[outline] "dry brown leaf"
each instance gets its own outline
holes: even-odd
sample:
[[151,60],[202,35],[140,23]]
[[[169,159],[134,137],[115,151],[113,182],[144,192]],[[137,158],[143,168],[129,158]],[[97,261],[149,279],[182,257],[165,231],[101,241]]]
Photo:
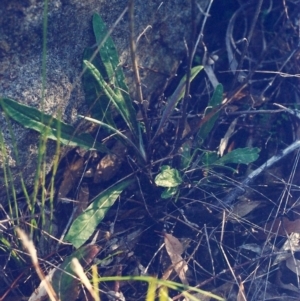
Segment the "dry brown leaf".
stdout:
[[[260,201],[246,201],[242,200],[244,201],[240,201],[235,204],[234,205],[231,211],[227,214],[227,219],[231,221],[232,223],[239,222],[239,220],[237,219],[244,217],[260,205],[263,203]],[[219,214],[217,217],[221,219],[223,219],[223,214]]]
[[285,235],[286,231],[288,234],[293,233],[300,233],[300,219],[296,219],[295,221],[291,221],[286,218],[285,217],[283,224],[284,229],[280,229],[283,230],[279,233],[282,235]]
[[181,281],[184,285],[189,285],[186,275],[186,274],[188,270],[188,266],[186,262],[181,256],[177,255],[175,260],[180,260],[174,265],[174,269]]
[[168,254],[176,254],[181,255],[184,251],[184,249],[182,243],[177,238],[170,234],[165,233],[164,235],[165,239],[164,240]]
[[[171,256],[172,265],[168,267],[168,268],[164,273],[161,279],[168,280],[173,271],[174,270],[180,279],[183,284],[188,285],[189,285],[186,275],[186,273],[188,270],[188,266],[186,262],[180,255],[174,254],[173,254],[172,258]],[[173,262],[174,260],[174,264]]]
[[127,152],[127,148],[122,142],[118,141],[117,141],[113,147],[111,151],[112,153],[105,156],[101,159],[97,166],[94,176],[94,183],[98,183],[108,181],[113,178],[120,169],[123,162],[126,156]]
[[73,218],[74,219],[77,217],[87,208],[89,200],[89,189],[87,184],[85,183],[83,183],[80,187],[80,189],[78,195],[78,201],[76,204],[76,208],[77,208]]
[[64,172],[63,179],[58,191],[58,197],[60,198],[64,198],[70,191],[74,186],[78,180],[81,176],[84,170],[84,159],[85,158],[81,157],[76,160],[75,160],[68,165]]
[[290,257],[286,260],[286,267],[296,274],[298,276],[300,276],[300,260],[297,259],[292,256]]
[[234,216],[235,217],[244,217],[260,205],[261,205],[261,201],[240,201],[236,203],[233,208],[232,213]]
[[280,249],[280,251],[276,257],[272,265],[276,265],[283,261],[285,261],[290,257],[292,253],[300,251],[300,237],[299,233],[296,233],[294,232],[290,234],[283,245]]
[[47,292],[45,288],[47,280],[49,282],[51,282],[55,269],[52,269],[45,278],[46,279],[42,280],[40,284],[31,295],[28,300],[29,301],[43,301],[47,300],[47,296],[48,296]]
[[[186,273],[188,269],[188,266],[186,262],[181,256],[181,255],[184,251],[183,245],[181,243],[177,238],[170,234],[165,234],[165,239],[164,239],[167,252],[170,258],[172,263],[172,267],[175,271],[182,282],[183,284],[188,285],[188,282],[186,277]],[[169,276],[171,272],[167,273],[164,273]]]
[[294,221],[287,220],[289,219],[285,217],[281,218],[281,217],[275,220],[268,223],[266,225],[264,228],[264,231],[259,231],[259,235],[258,233],[259,238],[263,239],[269,236],[270,235],[277,235],[284,236],[288,235],[292,233],[300,233],[300,219],[297,219]]
[[286,284],[282,282],[281,278],[284,277],[284,276],[281,270],[279,268],[276,279],[276,284],[281,288],[299,293],[300,291],[298,288],[291,283],[288,283]]
[[229,140],[232,136],[234,134],[236,125],[238,118],[235,118],[232,122],[227,131],[224,137],[224,138],[221,139],[218,152],[218,156],[219,154],[221,158],[222,157],[227,147]]
[[240,282],[239,289],[239,291],[237,295],[237,301],[247,301],[245,293],[245,291],[244,287],[243,282]]
[[174,270],[173,267],[173,265],[172,265],[170,266],[169,266],[163,274],[162,277],[163,280],[168,280]]

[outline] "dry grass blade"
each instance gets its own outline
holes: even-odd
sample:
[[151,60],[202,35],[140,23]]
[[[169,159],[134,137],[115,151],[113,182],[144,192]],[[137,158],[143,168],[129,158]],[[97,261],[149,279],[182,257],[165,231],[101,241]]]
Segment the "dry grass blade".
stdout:
[[32,241],[31,241],[23,230],[19,228],[16,229],[18,235],[22,241],[24,248],[27,249],[32,260],[33,264],[34,267],[40,279],[43,283],[46,291],[51,301],[57,301],[59,300],[52,286],[47,278],[46,278],[39,265],[37,256],[37,252],[34,246]]

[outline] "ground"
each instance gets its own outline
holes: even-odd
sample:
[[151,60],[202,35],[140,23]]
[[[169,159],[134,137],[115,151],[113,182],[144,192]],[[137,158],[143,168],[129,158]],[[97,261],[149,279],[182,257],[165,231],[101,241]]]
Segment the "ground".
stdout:
[[[300,292],[299,279],[299,157],[298,144],[288,155],[286,150],[299,139],[297,110],[299,99],[299,4],[289,1],[276,2],[256,1],[249,4],[234,0],[214,2],[203,30],[203,38],[195,51],[192,66],[202,64],[206,67],[192,81],[189,95],[170,114],[162,129],[158,131],[163,109],[189,68],[189,56],[181,63],[177,77],[170,81],[163,96],[150,104],[147,111],[151,140],[148,136],[145,117],[137,115],[137,119],[143,123],[146,158],[144,162],[124,140],[107,139],[105,132],[98,137],[99,142],[104,140],[112,153],[106,156],[98,152],[73,149],[61,160],[57,170],[47,177],[45,187],[50,187],[53,178],[55,189],[53,207],[36,205],[34,219],[42,231],[33,231],[33,238],[44,274],[74,254],[74,249],[70,244],[58,243],[54,236],[59,239],[68,226],[68,219],[74,220],[92,201],[126,177],[133,180],[120,190],[120,194],[88,241],[91,245],[85,247],[82,255],[88,267],[91,262],[97,265],[100,277],[149,275],[178,282],[208,291],[228,300],[298,300]],[[1,262],[5,283],[0,292],[5,297],[0,300],[19,300],[28,298],[40,282],[28,256],[23,254],[11,228],[4,228],[2,236]],[[108,291],[121,292],[127,300],[145,299],[147,286],[144,282],[118,281],[101,283],[101,298],[106,300]],[[156,176],[163,174],[161,167],[165,165],[177,182],[173,193],[166,192]],[[77,295],[78,283],[74,281],[67,292],[73,299],[92,300],[81,287]],[[214,93],[221,86],[215,87],[208,70],[212,71],[222,86],[221,103],[209,105]],[[23,227],[29,231],[30,211],[25,205],[18,208]],[[119,115],[115,119],[118,130],[126,130],[126,125]],[[179,288],[170,292],[170,297],[176,300],[183,300]],[[194,45],[204,19],[202,18],[192,42],[187,42],[188,47]],[[252,179],[253,173],[266,162],[270,162]],[[194,295],[201,300],[210,300],[207,296]],[[91,128],[90,132],[95,136],[97,129]],[[271,166],[270,161],[275,158],[278,162]],[[6,215],[0,216],[5,225]],[[24,197],[19,195],[19,205]],[[71,218],[74,207],[78,209]],[[125,132],[129,139],[135,139]]]

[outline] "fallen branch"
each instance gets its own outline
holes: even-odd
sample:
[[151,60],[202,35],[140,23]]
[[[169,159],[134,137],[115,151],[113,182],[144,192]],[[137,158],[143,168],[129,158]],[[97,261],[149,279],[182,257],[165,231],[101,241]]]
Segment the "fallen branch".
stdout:
[[243,181],[242,180],[241,185],[233,189],[228,193],[226,197],[222,199],[222,203],[229,206],[230,205],[234,202],[237,198],[245,193],[245,188],[259,175],[268,168],[280,160],[284,158],[284,157],[298,148],[300,148],[300,139],[298,139],[289,146],[283,150],[278,154],[272,157],[262,165],[258,168],[249,174],[247,178]]

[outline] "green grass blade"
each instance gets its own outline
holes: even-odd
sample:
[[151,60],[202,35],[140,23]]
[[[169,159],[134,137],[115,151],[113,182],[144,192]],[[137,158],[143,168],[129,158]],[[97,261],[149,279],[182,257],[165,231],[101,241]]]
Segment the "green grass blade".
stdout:
[[[106,37],[108,31],[102,19],[99,14],[95,13],[93,16],[93,29],[96,40],[97,45],[102,45],[99,50],[99,53],[105,69],[103,70],[99,70],[102,74],[106,73],[110,82],[115,85],[115,81],[113,81],[115,73],[119,63],[118,55],[111,37],[110,36]],[[106,40],[104,42],[105,36]]]
[[22,125],[27,128],[32,129],[36,131],[50,139],[54,140],[58,140],[63,144],[70,146],[79,146],[88,149],[95,148],[100,151],[107,152],[106,146],[94,141],[94,138],[90,135],[86,133],[78,134],[75,133],[75,129],[71,126],[62,122],[54,117],[43,113],[37,109],[17,102],[11,99],[7,98],[0,98],[0,106],[7,115],[8,116]]
[[[91,116],[96,119],[101,120],[115,127],[115,124],[112,117],[111,110],[111,102],[104,91],[100,88],[97,81],[89,69],[86,69],[83,75],[83,86],[85,94],[85,99],[90,111]],[[100,57],[99,52],[93,60],[94,66],[98,69],[104,78],[108,80],[105,69]],[[90,60],[94,53],[94,49],[86,48],[83,56],[84,60],[90,61]]]
[[[222,84],[218,84],[213,94],[213,95],[208,104],[208,106],[205,112],[205,116],[204,117],[210,113],[213,109],[222,103],[223,97],[223,88]],[[199,144],[201,145],[207,137],[208,135],[211,131],[215,123],[219,116],[219,112],[215,114],[209,119],[209,120],[202,125],[197,135],[200,140]]]
[[87,121],[89,121],[102,126],[103,127],[118,135],[124,143],[133,149],[138,157],[143,160],[139,163],[143,164],[145,161],[146,163],[146,156],[145,152],[137,147],[135,143],[134,143],[125,135],[117,129],[99,120],[98,120],[80,115],[77,116],[84,119]]
[[[186,285],[172,281],[154,278],[150,276],[104,276],[100,278],[99,277],[99,282],[118,281],[138,281],[150,283],[152,282],[156,282],[158,287],[159,286],[163,286],[167,287],[172,290],[178,291],[182,293],[182,295],[186,297],[186,299],[194,301],[199,301],[210,298],[209,301],[212,298],[216,300],[222,301],[226,301],[227,300],[223,298],[210,292],[199,289],[199,288]],[[201,294],[203,297],[203,299],[200,299],[190,293],[194,293],[195,292]]]
[[114,203],[117,198],[121,193],[133,180],[126,180],[112,186],[99,194],[83,213],[76,218],[72,224],[64,240],[71,242],[75,248],[78,248],[84,244],[88,240],[95,230],[98,225],[102,220],[105,216],[107,212]]
[[[164,111],[159,125],[157,130],[154,136],[153,135],[153,139],[160,133],[163,127],[173,112],[176,106],[180,100],[184,97],[186,84],[186,74],[181,80],[179,84],[176,89],[172,95],[168,100]],[[203,66],[195,66],[197,67],[193,67],[191,71],[190,82],[194,79],[199,72],[203,69]]]
[[[117,51],[112,39],[109,35],[100,48],[99,53],[105,70],[99,70],[101,75],[106,74],[108,77],[108,83],[114,86],[113,90],[115,95],[114,101],[115,100],[114,104],[128,125],[132,133],[138,142],[138,123],[136,119],[136,112],[133,106],[132,101],[129,95],[128,88],[126,84],[125,77],[120,64]],[[94,14],[93,19],[93,27],[96,41],[99,46],[105,38],[107,33],[107,29],[102,19],[98,14]],[[117,106],[115,102],[119,103]]]
[[[110,36],[108,36],[99,51],[100,56],[106,70],[98,70],[103,74],[107,74],[109,82],[119,88],[125,92],[123,96],[125,101],[131,104],[131,100],[128,93],[128,88],[126,84],[124,75],[119,61],[118,54],[112,39]],[[102,19],[98,14],[93,14],[93,26],[94,34],[96,39],[97,45],[100,45],[106,36],[107,32],[107,29]]]
[[121,115],[128,126],[136,141],[138,141],[139,134],[138,128],[138,124],[136,118],[136,113],[133,107],[131,101],[130,104],[126,102],[120,90],[116,89],[112,89],[108,83],[106,82],[101,74],[93,64],[85,60],[84,63],[85,65],[90,71],[98,82],[100,88],[105,92],[107,96],[114,105],[118,111]]
[[20,267],[22,267],[23,264],[24,266],[24,262],[19,254],[20,253],[16,251],[15,246],[13,246],[9,240],[7,240],[0,232],[0,251],[2,251],[10,254],[10,258],[14,260],[15,264]]
[[168,301],[169,299],[168,291],[168,287],[164,286],[161,286],[159,290],[159,301]]
[[148,288],[147,292],[146,301],[155,301],[156,293],[157,284],[157,280],[154,278],[153,278],[149,280]]

